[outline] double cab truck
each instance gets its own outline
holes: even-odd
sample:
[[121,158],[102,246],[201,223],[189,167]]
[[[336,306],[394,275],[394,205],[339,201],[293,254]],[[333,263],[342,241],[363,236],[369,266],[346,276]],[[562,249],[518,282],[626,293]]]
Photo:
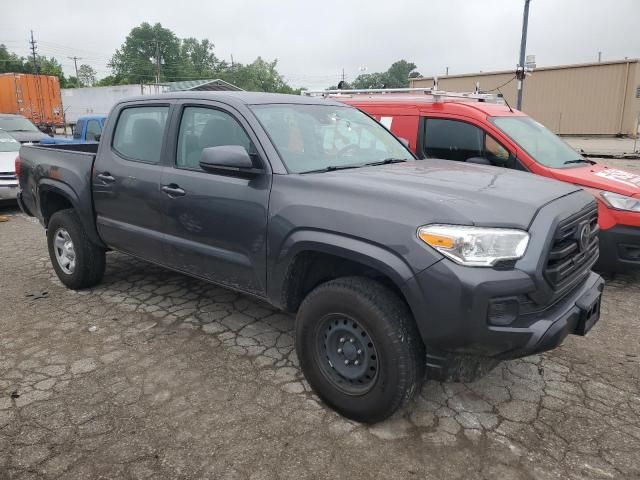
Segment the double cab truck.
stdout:
[[596,268],[604,271],[621,272],[640,268],[640,175],[599,164],[582,156],[545,127],[525,114],[506,105],[494,102],[495,96],[483,94],[446,92],[429,89],[400,89],[399,91],[381,90],[355,91],[333,91],[334,98],[356,107],[379,120],[396,135],[407,140],[411,149],[420,159],[437,158],[469,163],[478,163],[529,172],[583,187],[594,195],[598,203],[600,235],[600,259]]
[[67,144],[90,143],[96,143],[99,141],[106,118],[106,115],[85,115],[79,117],[74,127],[72,137],[60,136],[54,136],[43,139],[40,143],[43,144]]
[[592,195],[571,185],[508,169],[446,161],[420,161],[384,127],[357,109],[338,102],[298,96],[243,92],[182,92],[123,100],[111,109],[99,144],[23,146],[16,164],[21,209],[45,226],[51,263],[60,280],[71,289],[91,288],[103,279],[107,251],[114,250],[251,295],[296,316],[295,345],[301,367],[311,386],[326,403],[348,418],[372,423],[391,415],[417,391],[426,373],[436,379],[482,371],[498,360],[520,357],[555,348],[570,334],[585,335],[598,319],[603,280],[590,270],[598,257],[597,205]]

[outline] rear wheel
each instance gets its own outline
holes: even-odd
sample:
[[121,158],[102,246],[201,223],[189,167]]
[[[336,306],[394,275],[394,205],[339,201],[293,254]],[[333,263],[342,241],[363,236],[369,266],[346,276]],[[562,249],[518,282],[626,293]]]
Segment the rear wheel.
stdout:
[[50,258],[57,275],[63,284],[72,289],[82,289],[91,287],[101,282],[105,268],[105,251],[91,242],[83,228],[76,211],[70,209],[59,211],[52,215],[47,228],[47,240]]
[[382,420],[392,414],[413,396],[420,386],[423,378],[425,360],[424,349],[408,307],[396,294],[378,282],[367,278],[349,277],[330,281],[321,285],[311,292],[303,302],[299,310],[296,323],[296,349],[304,374],[312,387],[323,401],[343,415],[354,420],[371,423]]

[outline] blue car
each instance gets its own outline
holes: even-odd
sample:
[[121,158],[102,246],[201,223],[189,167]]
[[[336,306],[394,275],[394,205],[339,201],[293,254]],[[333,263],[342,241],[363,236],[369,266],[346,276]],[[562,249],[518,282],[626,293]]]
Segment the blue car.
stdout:
[[98,142],[102,132],[106,118],[106,115],[86,115],[78,118],[78,120],[74,128],[74,132],[72,137],[59,136],[47,137],[40,142],[42,144],[71,144],[94,143]]

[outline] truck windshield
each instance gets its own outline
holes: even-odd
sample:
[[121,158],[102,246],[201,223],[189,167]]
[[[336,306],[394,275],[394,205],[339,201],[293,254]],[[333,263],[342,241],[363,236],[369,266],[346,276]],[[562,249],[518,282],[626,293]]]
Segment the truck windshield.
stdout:
[[12,117],[0,117],[0,129],[7,131],[39,131],[36,126],[27,119],[23,117],[18,116]]
[[270,137],[290,173],[299,173],[360,167],[371,163],[410,160],[415,157],[394,137],[385,128],[357,109],[331,105],[270,104],[251,106],[252,110]]
[[6,133],[0,130],[0,152],[16,152],[20,150],[20,143],[12,137]]
[[531,156],[538,163],[551,168],[568,168],[578,166],[583,162],[589,163],[570,146],[541,124],[529,117],[492,117],[490,121],[501,130]]

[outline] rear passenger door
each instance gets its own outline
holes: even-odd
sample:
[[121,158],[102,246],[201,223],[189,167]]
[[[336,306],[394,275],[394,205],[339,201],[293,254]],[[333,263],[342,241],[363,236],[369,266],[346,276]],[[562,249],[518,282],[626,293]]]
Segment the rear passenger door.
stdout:
[[162,158],[170,104],[137,104],[124,107],[113,113],[117,119],[114,126],[107,126],[111,130],[104,139],[112,139],[110,144],[101,143],[94,168],[92,185],[97,228],[101,237],[109,246],[154,262],[164,263],[162,236],[164,197],[160,192],[160,183],[163,165]]
[[[173,138],[170,163],[163,175],[161,183],[166,192],[163,196],[166,213],[166,234],[167,258],[173,268],[191,273],[211,281],[228,285],[237,289],[260,295],[265,294],[266,280],[266,241],[267,211],[271,180],[265,156],[256,149],[257,141],[245,119],[236,111],[222,104],[212,102],[206,106],[184,103],[176,114],[170,131],[178,133]],[[212,173],[203,171],[199,165],[203,148],[226,145],[241,145],[249,152],[257,169],[261,169],[261,173],[248,174],[239,172]]]

